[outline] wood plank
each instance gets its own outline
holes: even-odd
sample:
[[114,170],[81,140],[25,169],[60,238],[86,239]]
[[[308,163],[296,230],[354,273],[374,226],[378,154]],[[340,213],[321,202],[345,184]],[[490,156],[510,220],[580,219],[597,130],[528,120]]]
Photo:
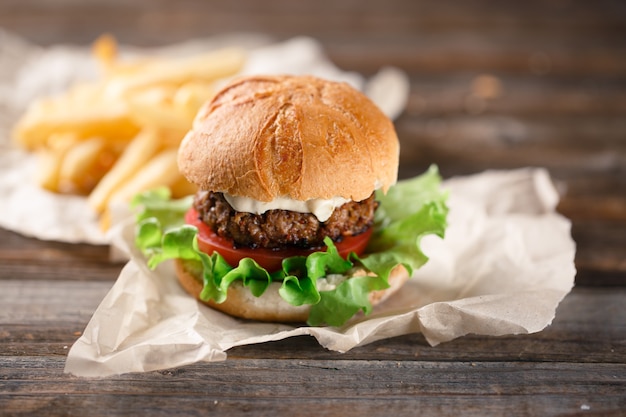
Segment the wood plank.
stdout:
[[45,241],[23,236],[17,233],[0,228],[0,280],[57,280],[61,279],[86,280],[114,280],[121,270],[122,264],[111,262],[108,246],[99,245],[80,245],[60,242]]
[[613,120],[617,126],[626,110],[626,100],[624,96],[626,84],[621,77],[609,77],[589,79],[580,77],[565,78],[548,74],[540,76],[532,74],[515,76],[490,70],[485,73],[448,71],[437,74],[429,74],[415,73],[411,74],[411,93],[404,114],[409,117],[449,117],[473,115],[498,115],[523,116],[536,120],[552,120],[558,124],[566,121],[579,122],[581,118],[587,121]]
[[[623,256],[626,252],[626,243],[623,238],[626,234],[626,224],[623,220],[613,221],[599,221],[594,219],[580,218],[576,216],[577,211],[570,211],[574,220],[572,231],[573,238],[577,244],[576,265],[579,270],[576,280],[580,285],[626,285],[626,260]],[[610,210],[599,210],[594,211],[600,215]],[[596,200],[596,204],[603,205],[603,200]],[[583,206],[577,210],[584,210]],[[570,203],[565,200],[566,205]]]
[[22,325],[40,325],[45,326],[57,323],[86,323],[113,284],[109,281],[57,281],[16,279],[0,281],[0,303],[4,308],[0,310],[0,322],[3,326],[18,323]]
[[[588,409],[598,412],[616,411],[626,407],[626,364],[550,364],[489,362],[485,363],[408,361],[301,360],[297,361],[245,359],[208,364],[196,364],[172,371],[135,374],[103,379],[85,380],[61,374],[62,361],[54,357],[45,365],[33,363],[29,357],[11,358],[0,357],[0,394],[0,405],[5,412],[12,413],[28,410],[42,416],[53,415],[58,409],[69,410],[78,414],[94,410],[106,410],[107,414],[132,415],[140,410],[157,413],[192,412],[208,407],[211,412],[226,415],[230,412],[248,410],[259,416],[279,412],[291,412],[298,406],[298,415],[358,415],[385,412],[414,412],[418,407],[421,415],[455,415],[484,415],[485,407],[497,414],[519,410],[524,414],[554,415],[568,411],[572,413]],[[600,387],[603,395],[594,395]]]
[[626,125],[616,118],[610,118],[593,120],[589,118],[557,120],[553,119],[535,120],[527,118],[504,116],[481,116],[449,117],[439,118],[421,118],[399,119],[396,124],[403,151],[403,163],[407,165],[426,150],[432,155],[439,157],[458,155],[469,161],[484,161],[486,167],[503,168],[523,165],[542,166],[555,169],[572,169],[576,167],[580,170],[592,172],[601,172],[620,171],[626,164]]
[[[582,1],[570,1],[566,3],[526,2],[522,5],[512,2],[486,4],[482,1],[468,1],[453,7],[433,1],[406,2],[398,1],[381,3],[376,1],[339,3],[326,0],[314,3],[277,1],[269,5],[251,1],[240,1],[235,9],[228,1],[213,1],[210,6],[191,1],[159,2],[137,1],[131,5],[118,1],[91,1],[87,4],[75,1],[65,1],[63,7],[44,1],[29,1],[7,0],[3,3],[7,11],[7,21],[12,20],[24,25],[45,22],[44,16],[53,21],[98,12],[88,17],[93,21],[109,21],[116,27],[124,28],[126,23],[142,17],[146,25],[144,32],[156,31],[158,27],[147,26],[148,23],[157,23],[170,16],[171,37],[181,36],[184,24],[193,30],[222,32],[236,30],[240,27],[262,26],[271,32],[294,30],[323,34],[348,32],[361,35],[371,33],[373,28],[384,28],[388,32],[396,34],[415,32],[435,33],[455,31],[466,32],[491,32],[528,37],[540,35],[546,37],[558,37],[563,33],[573,36],[587,37],[599,33],[619,34],[625,28],[622,20],[623,10],[615,2],[605,1],[594,3],[594,8]],[[241,19],[241,10],[247,10],[247,19]],[[74,22],[73,28],[82,27],[80,22]],[[202,20],[210,22],[210,25],[200,26]],[[119,19],[114,19],[110,16],[116,13]],[[205,15],[201,11],[211,11]]]
[[[5,10],[0,9],[0,25],[24,34],[36,41],[47,45],[69,41],[87,44],[104,32],[116,33],[123,41],[152,45],[184,40],[191,36],[205,36],[236,31],[263,32],[284,39],[298,35],[314,36],[323,42],[331,58],[341,67],[372,73],[384,65],[396,65],[413,72],[439,73],[443,71],[496,70],[513,73],[546,73],[583,76],[591,75],[620,76],[626,68],[626,55],[614,52],[623,49],[626,30],[623,9],[608,1],[590,8],[583,2],[570,2],[566,5],[536,3],[522,6],[506,1],[506,7],[482,4],[448,7],[434,1],[412,4],[405,2],[386,8],[383,14],[377,2],[358,5],[338,6],[334,3],[303,5],[281,2],[274,8],[246,3],[249,12],[244,20],[239,8],[235,9],[227,2],[212,3],[210,8],[182,2],[164,3],[160,9],[141,1],[133,7],[108,2],[68,3],[61,7],[43,2],[13,2],[5,2]],[[134,24],[141,21],[142,31],[138,34]],[[168,26],[168,32],[159,29]]]

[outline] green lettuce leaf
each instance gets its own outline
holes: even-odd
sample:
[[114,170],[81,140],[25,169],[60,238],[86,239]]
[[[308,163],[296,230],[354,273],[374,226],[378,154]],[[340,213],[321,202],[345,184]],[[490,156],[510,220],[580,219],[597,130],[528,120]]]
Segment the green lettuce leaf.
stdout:
[[[419,246],[421,238],[429,233],[444,237],[447,213],[446,193],[441,190],[441,179],[435,166],[416,178],[399,182],[385,194],[377,191],[377,199],[380,203],[375,219],[374,232],[364,256],[352,254],[343,260],[330,238],[325,240],[326,250],[303,257],[292,257],[283,261],[281,270],[270,273],[249,258],[242,259],[237,266],[230,265],[217,253],[209,255],[199,250],[197,243],[197,228],[184,224],[184,215],[192,203],[192,197],[172,201],[166,188],[140,194],[134,198],[132,205],[138,208],[135,244],[147,257],[149,267],[154,268],[160,263],[169,259],[182,259],[188,268],[194,268],[203,281],[202,300],[225,301],[228,288],[234,281],[240,281],[256,296],[261,296],[273,281],[281,282],[279,295],[293,306],[312,305],[307,324],[340,326],[360,311],[368,315],[372,308],[368,298],[369,292],[389,287],[388,278],[392,269],[401,264],[411,273],[426,263],[428,259]],[[370,274],[347,279],[354,267],[365,268]],[[318,280],[333,277],[333,283],[320,291],[317,287]]]

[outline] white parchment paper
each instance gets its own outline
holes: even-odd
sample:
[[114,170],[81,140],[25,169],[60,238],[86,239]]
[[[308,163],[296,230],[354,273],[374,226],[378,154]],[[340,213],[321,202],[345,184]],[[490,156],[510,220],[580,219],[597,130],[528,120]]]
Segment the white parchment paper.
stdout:
[[324,348],[342,352],[377,340],[414,332],[422,332],[430,344],[435,345],[470,333],[484,335],[524,334],[540,331],[552,322],[558,304],[573,287],[575,246],[570,236],[570,223],[554,211],[558,196],[545,169],[530,169],[490,172],[446,181],[445,186],[450,192],[449,228],[444,239],[429,237],[424,240],[424,248],[430,259],[398,293],[376,308],[371,315],[356,317],[342,327],[297,327],[282,324],[253,322],[236,319],[198,303],[179,286],[170,264],[153,272],[148,269],[143,258],[132,245],[133,225],[119,225],[114,234],[113,243],[131,257],[111,290],[96,311],[81,337],[69,351],[65,371],[76,375],[98,377],[121,373],[147,371],[175,367],[200,361],[225,360],[227,350],[235,346],[278,340],[298,335],[312,335]]

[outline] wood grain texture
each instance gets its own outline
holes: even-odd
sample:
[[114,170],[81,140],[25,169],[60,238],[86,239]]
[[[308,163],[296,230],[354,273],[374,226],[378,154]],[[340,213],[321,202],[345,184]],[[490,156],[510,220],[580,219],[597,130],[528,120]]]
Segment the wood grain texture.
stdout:
[[411,89],[406,111],[394,122],[401,142],[400,177],[412,177],[436,162],[445,178],[495,169],[541,166],[547,168],[561,197],[558,210],[572,221],[572,235],[576,243],[576,286],[560,305],[552,325],[533,335],[493,337],[471,335],[431,348],[420,333],[379,341],[341,354],[323,349],[312,337],[302,337],[231,349],[225,362],[197,364],[170,370],[87,381],[62,374],[65,357],[123,266],[110,261],[107,247],[43,242],[0,229],[0,415],[254,415],[373,415],[480,416],[486,415],[619,416],[626,410],[626,113],[626,5],[618,0],[500,1],[473,0],[451,3],[432,0],[320,0],[315,2],[269,1],[119,0],[5,0],[0,3],[0,26],[40,45],[72,44],[87,45],[103,32],[113,33],[123,43],[146,46],[169,44],[192,38],[238,32],[258,33],[280,40],[302,35],[315,37],[338,67],[370,76],[388,64],[402,68],[409,77]]
[[277,414],[345,416],[402,414],[409,415],[419,410],[422,415],[452,415],[483,416],[488,403],[488,411],[495,414],[556,415],[565,411],[572,414],[585,410],[591,410],[599,414],[622,409],[626,406],[624,397],[626,365],[578,364],[565,363],[549,364],[492,362],[487,363],[410,361],[374,361],[310,360],[288,361],[268,359],[246,359],[190,366],[172,371],[129,375],[120,377],[86,381],[60,375],[63,361],[51,359],[46,367],[36,366],[26,358],[10,359],[0,358],[2,374],[11,379],[11,397],[0,397],[0,405],[8,415],[28,411],[34,415],[55,415],[55,410],[70,410],[91,415],[136,415],[141,412],[156,415],[230,415],[239,411],[261,416]]

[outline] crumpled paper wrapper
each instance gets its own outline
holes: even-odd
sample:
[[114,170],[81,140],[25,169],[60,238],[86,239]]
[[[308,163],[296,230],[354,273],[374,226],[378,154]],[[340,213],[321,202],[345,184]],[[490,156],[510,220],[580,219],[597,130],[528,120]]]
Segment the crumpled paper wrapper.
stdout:
[[312,335],[325,348],[341,352],[378,340],[415,332],[422,332],[429,343],[435,345],[470,333],[484,335],[522,334],[538,332],[552,322],[558,304],[573,286],[575,273],[574,262],[575,245],[570,236],[570,222],[555,212],[558,196],[545,169],[530,169],[490,172],[446,181],[443,186],[449,190],[449,227],[443,240],[433,235],[424,239],[423,246],[430,259],[399,292],[380,305],[368,316],[357,316],[342,327],[313,327],[254,322],[236,319],[198,303],[179,286],[170,263],[154,271],[147,268],[143,257],[133,246],[133,224],[119,225],[112,243],[131,256],[113,287],[96,311],[81,337],[71,348],[66,363],[65,371],[76,375],[94,377],[171,368],[200,361],[218,361],[226,359],[226,351],[235,346],[279,340],[298,335]]
[[[28,104],[39,95],[51,95],[65,91],[69,85],[79,80],[89,80],[97,76],[97,65],[87,48],[61,46],[45,49],[32,45],[0,29],[0,151],[0,193],[2,200],[0,207],[0,227],[39,239],[76,243],[107,244],[110,238],[99,229],[96,216],[82,197],[50,193],[38,187],[33,179],[36,171],[36,157],[11,146],[10,130]],[[327,58],[320,44],[312,38],[299,37],[275,44],[266,37],[254,34],[233,34],[223,36],[196,40],[157,49],[141,49],[122,46],[122,58],[146,54],[164,56],[189,55],[228,46],[237,46],[247,50],[247,58],[245,66],[239,75],[252,74],[310,74],[333,80],[346,82],[363,91],[393,120],[404,110],[409,92],[409,82],[405,73],[393,67],[383,68],[369,80],[356,73],[340,70]]]

